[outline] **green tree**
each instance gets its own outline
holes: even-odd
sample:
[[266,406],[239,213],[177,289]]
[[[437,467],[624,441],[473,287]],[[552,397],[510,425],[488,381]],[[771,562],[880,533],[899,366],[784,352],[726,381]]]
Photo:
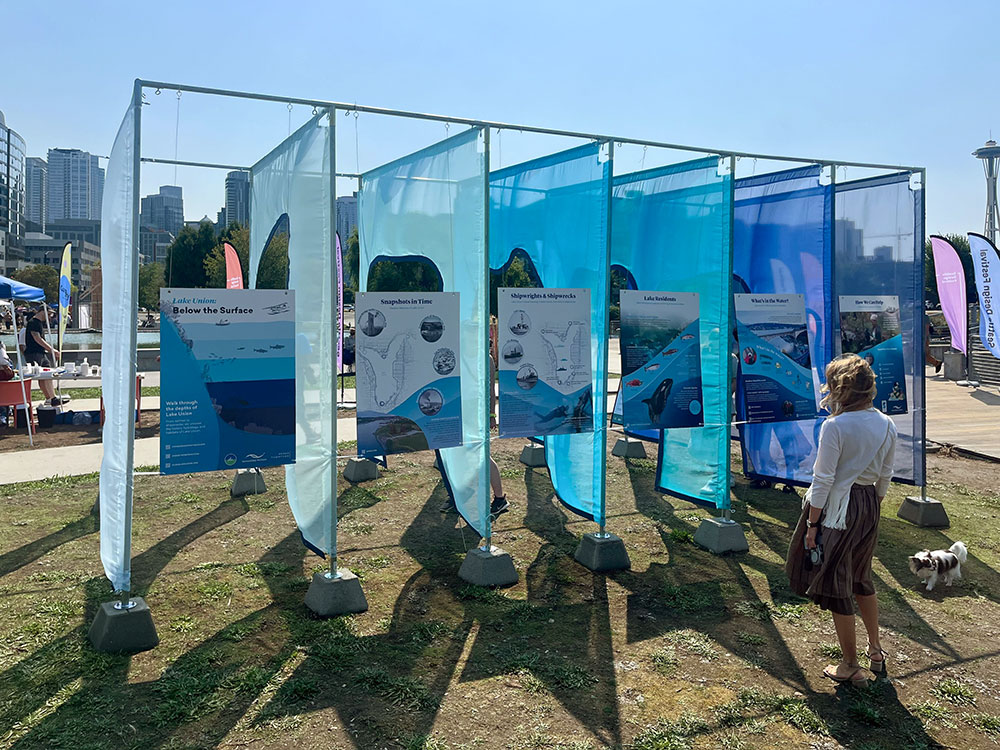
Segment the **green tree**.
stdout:
[[374,264],[368,277],[368,291],[390,292],[427,291],[441,291],[441,279],[437,271],[431,263],[424,261],[410,261],[400,262],[384,260]]
[[[975,280],[975,268],[967,236],[963,234],[948,234],[942,236],[951,243],[956,250],[962,263],[965,273],[968,304],[978,304],[978,291]],[[929,239],[925,244],[924,262],[925,284],[925,298],[935,307],[940,307],[940,301],[937,289],[934,263],[931,243]]]
[[164,264],[157,262],[140,265],[139,272],[138,306],[154,310],[159,309],[160,288],[164,286]]
[[534,282],[525,265],[523,258],[515,257],[503,273],[490,273],[490,314],[496,316],[498,304],[497,299],[498,294],[497,290],[502,287],[511,288],[533,288],[537,286]]
[[33,264],[13,273],[12,278],[34,287],[41,288],[45,294],[45,298],[48,303],[57,303],[60,273],[56,267],[42,264]]
[[[207,287],[226,287],[226,271],[224,247],[223,242],[230,242],[239,257],[245,288],[249,288],[250,281],[249,264],[249,227],[234,222],[228,226],[221,235],[217,244],[205,258],[204,267]],[[288,237],[287,228],[281,228],[272,235],[270,243],[261,256],[256,279],[256,288],[265,289],[287,289],[288,267]]]
[[342,246],[345,294],[345,298],[347,297],[346,290],[357,291],[359,287],[359,279],[360,247],[358,230],[356,226]]
[[203,221],[195,228],[185,225],[168,248],[166,260],[166,283],[168,287],[189,288],[206,287],[205,260],[217,243],[214,225],[207,221]]

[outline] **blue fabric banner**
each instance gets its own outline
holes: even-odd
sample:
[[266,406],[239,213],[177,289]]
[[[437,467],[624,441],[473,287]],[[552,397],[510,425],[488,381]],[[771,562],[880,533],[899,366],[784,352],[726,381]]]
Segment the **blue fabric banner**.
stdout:
[[544,441],[548,468],[556,494],[567,507],[582,516],[603,525],[605,514],[605,443],[606,439],[608,288],[609,259],[608,236],[611,166],[610,158],[603,157],[601,144],[591,144],[490,173],[490,267],[500,270],[515,254],[525,259],[544,288],[587,288],[591,290],[591,322],[590,337],[593,383],[594,431],[581,434],[547,436]]
[[490,537],[489,443],[488,396],[486,385],[490,379],[487,348],[488,336],[486,222],[486,149],[481,128],[475,128],[364,174],[359,198],[360,288],[367,291],[372,265],[380,259],[399,261],[418,259],[432,263],[440,276],[441,292],[458,292],[461,324],[460,349],[462,445],[438,451],[445,482],[460,514],[483,538]]
[[611,263],[623,271],[630,289],[698,293],[702,399],[704,426],[664,429],[658,452],[657,489],[683,499],[722,509],[729,507],[729,457],[730,387],[728,333],[732,327],[730,304],[731,256],[730,231],[732,182],[730,175],[721,170],[718,156],[620,176],[614,179]]
[[[821,167],[813,166],[736,180],[734,218],[734,291],[758,294],[804,294],[812,376],[812,394],[819,394],[825,368],[834,355],[832,264],[832,186],[821,184]],[[804,420],[745,424],[741,425],[744,471],[748,476],[805,484],[810,482],[822,417]],[[745,422],[744,409],[738,408],[738,421]],[[742,405],[742,389],[736,403]]]

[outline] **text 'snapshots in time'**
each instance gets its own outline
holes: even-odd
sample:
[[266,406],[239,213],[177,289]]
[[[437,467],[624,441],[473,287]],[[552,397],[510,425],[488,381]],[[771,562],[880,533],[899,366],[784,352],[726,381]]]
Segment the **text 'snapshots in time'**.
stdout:
[[544,289],[500,288],[498,292],[499,410],[499,431],[501,437],[523,437],[578,433],[593,431],[593,374],[591,356],[591,301],[589,289],[550,288]]
[[368,457],[458,446],[462,444],[462,414],[460,368],[460,313],[458,293],[431,292],[358,293],[356,302],[357,402],[358,455]]
[[699,300],[698,293],[655,292],[623,289],[620,294],[623,417],[626,428],[635,430],[701,426],[703,422],[701,378]]
[[907,412],[907,401],[902,337],[898,296],[887,295],[839,296],[842,353],[854,353],[864,358],[875,371],[877,392],[874,405],[887,414],[901,414]]
[[161,331],[161,413],[160,466],[163,474],[272,466],[295,463],[296,400],[295,395],[295,297],[291,290],[164,289],[160,289]]
[[744,419],[750,422],[775,422],[813,418],[817,415],[816,392],[811,365],[809,338],[803,294],[750,294],[734,294]]

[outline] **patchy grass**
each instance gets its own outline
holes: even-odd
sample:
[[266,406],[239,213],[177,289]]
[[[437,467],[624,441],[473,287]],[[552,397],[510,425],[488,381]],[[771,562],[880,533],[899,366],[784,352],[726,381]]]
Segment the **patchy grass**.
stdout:
[[940,681],[936,686],[932,688],[932,693],[938,697],[956,705],[974,705],[976,702],[976,692],[966,684],[958,679],[949,678]]

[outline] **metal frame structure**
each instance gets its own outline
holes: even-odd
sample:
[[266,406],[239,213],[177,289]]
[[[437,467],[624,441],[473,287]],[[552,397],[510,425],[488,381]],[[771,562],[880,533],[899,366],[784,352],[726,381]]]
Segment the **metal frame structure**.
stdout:
[[[768,161],[816,164],[835,170],[837,166],[920,174],[922,187],[926,187],[926,171],[924,167],[757,153],[605,134],[419,112],[325,100],[257,93],[136,78],[134,82],[132,103],[135,108],[135,127],[133,173],[135,192],[133,199],[133,250],[132,286],[134,298],[138,295],[139,220],[140,164],[146,163],[230,170],[249,171],[250,167],[226,164],[141,156],[141,112],[146,89],[163,90],[219,96],[239,99],[307,106],[328,111],[330,121],[331,193],[331,253],[335,253],[336,203],[336,179],[343,178],[361,179],[361,174],[336,172],[336,138],[335,117],[337,112],[374,114],[416,120],[461,124],[484,129],[487,160],[487,176],[489,172],[489,129],[496,129],[498,133],[505,130],[586,140],[607,144],[612,155],[615,143],[713,155],[728,160],[735,185],[736,160],[743,158]],[[330,570],[326,575],[331,578],[338,577],[336,547],[337,514],[335,505],[332,514]],[[129,538],[125,540],[126,557],[131,557],[131,523],[133,488],[129,481],[126,494],[126,526],[129,530]],[[127,447],[128,464],[134,468],[134,423]],[[130,358],[130,383],[135,379],[136,361]],[[123,608],[129,606],[129,591],[121,592]],[[137,329],[132,325],[131,348],[135,350]],[[333,498],[336,503],[337,483],[335,471],[333,481]],[[336,291],[336,270],[331,271],[331,283]],[[917,349],[922,351],[923,336],[921,326]],[[336,419],[334,419],[332,439],[336,446]],[[336,371],[331,386],[336,395]],[[926,409],[922,418],[926,429]],[[730,234],[734,230],[730,218]],[[727,462],[727,478],[731,470]],[[488,546],[491,540],[488,536],[485,541]],[[921,377],[922,392],[925,383]]]

